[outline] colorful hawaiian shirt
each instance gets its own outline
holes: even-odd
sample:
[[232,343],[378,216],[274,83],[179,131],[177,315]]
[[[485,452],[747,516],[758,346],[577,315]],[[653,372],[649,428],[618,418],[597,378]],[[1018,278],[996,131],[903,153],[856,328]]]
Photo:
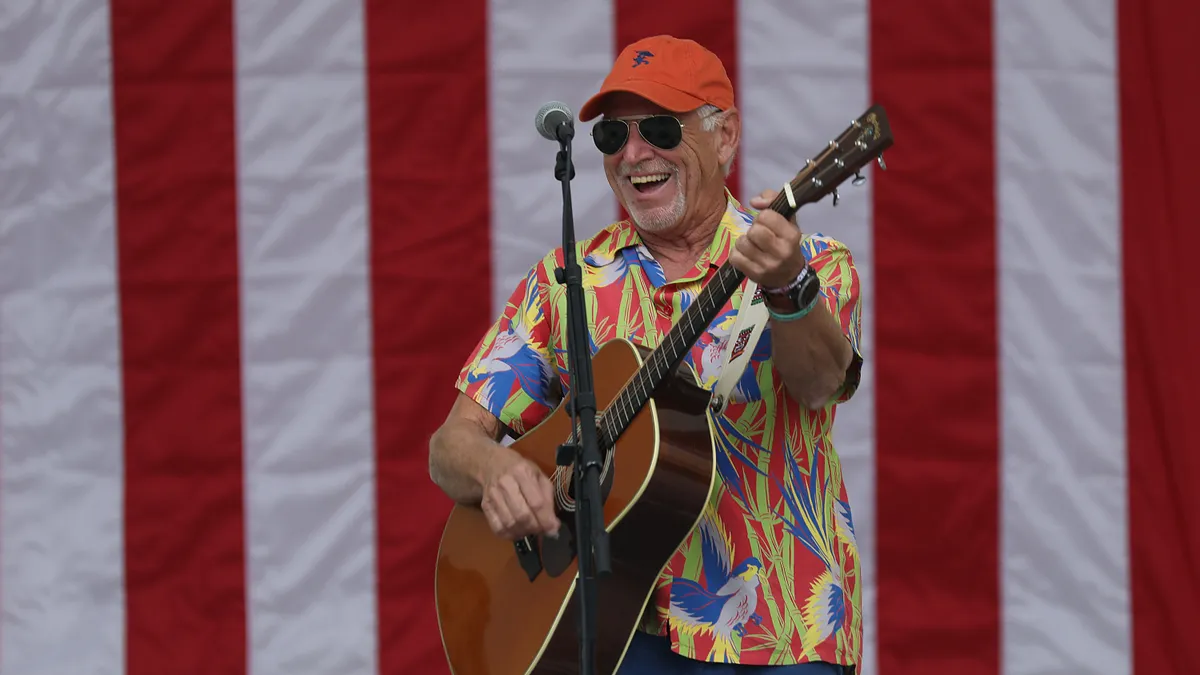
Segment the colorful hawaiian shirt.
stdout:
[[[724,413],[712,419],[716,434],[719,483],[699,526],[677,549],[656,586],[653,630],[670,638],[674,651],[694,659],[749,664],[794,664],[812,660],[856,665],[862,650],[861,581],[852,517],[839,460],[830,436],[836,405],[853,396],[861,367],[859,282],[849,249],[837,240],[816,233],[805,238],[802,249],[822,281],[824,306],[839,320],[856,356],[843,388],[825,408],[811,411],[788,395],[771,361],[771,329],[767,325]],[[566,385],[566,287],[553,280],[562,255],[558,250],[548,254],[518,283],[498,321],[486,333],[463,367],[456,385],[519,435],[538,425],[555,408]],[[689,274],[671,284],[629,221],[616,222],[578,245],[593,347],[616,337],[653,348],[728,256],[734,241],[747,229],[755,215],[731,197],[712,243]],[[744,283],[685,357],[707,390],[716,385],[726,344],[744,291]]]

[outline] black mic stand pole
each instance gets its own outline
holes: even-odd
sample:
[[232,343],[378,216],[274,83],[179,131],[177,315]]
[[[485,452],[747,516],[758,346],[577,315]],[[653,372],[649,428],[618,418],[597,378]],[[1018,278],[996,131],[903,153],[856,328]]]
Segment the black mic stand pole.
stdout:
[[603,464],[599,448],[595,421],[596,407],[581,270],[576,259],[576,248],[569,181],[575,176],[571,156],[573,124],[565,122],[557,125],[555,133],[561,147],[556,159],[555,176],[562,184],[563,204],[563,267],[556,270],[556,280],[567,285],[567,336],[570,412],[574,433],[569,441],[558,448],[557,463],[562,466],[573,465],[578,573],[577,596],[579,603],[580,675],[593,675],[595,671],[596,611],[596,578],[611,574],[607,534],[604,523],[600,489],[600,474]]

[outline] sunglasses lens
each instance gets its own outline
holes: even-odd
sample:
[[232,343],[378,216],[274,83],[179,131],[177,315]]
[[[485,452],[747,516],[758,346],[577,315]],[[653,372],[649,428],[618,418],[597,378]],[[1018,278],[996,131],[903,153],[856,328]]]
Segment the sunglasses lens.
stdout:
[[666,151],[674,148],[682,141],[682,130],[681,123],[675,117],[663,115],[646,118],[639,122],[639,132],[648,143]]
[[592,134],[596,147],[603,153],[607,155],[612,154],[620,150],[626,142],[629,132],[629,126],[622,121],[616,120],[599,121],[594,127]]

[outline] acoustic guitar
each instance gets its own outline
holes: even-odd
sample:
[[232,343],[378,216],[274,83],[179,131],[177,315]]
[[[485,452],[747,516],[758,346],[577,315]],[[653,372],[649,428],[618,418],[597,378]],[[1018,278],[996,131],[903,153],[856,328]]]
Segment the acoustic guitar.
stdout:
[[[604,522],[609,538],[612,576],[597,580],[596,675],[614,675],[650,601],[656,581],[673,553],[697,525],[717,482],[714,434],[708,411],[711,397],[684,362],[686,353],[741,284],[744,275],[726,261],[653,351],[619,338],[603,343],[593,357],[599,448],[605,459],[601,477]],[[556,491],[556,509],[562,525],[557,538],[531,537],[515,542],[494,536],[478,506],[454,505],[445,527],[436,564],[435,594],[439,628],[450,668],[455,675],[552,675],[578,672],[579,647],[572,468],[557,466],[557,448],[572,436],[572,419],[565,403],[510,446],[550,475]],[[875,104],[851,124],[789,182],[769,207],[789,218],[801,206],[832,194],[836,206],[838,186],[850,177],[859,185],[861,168],[876,159],[884,170],[882,152],[893,144],[890,126],[883,108]]]

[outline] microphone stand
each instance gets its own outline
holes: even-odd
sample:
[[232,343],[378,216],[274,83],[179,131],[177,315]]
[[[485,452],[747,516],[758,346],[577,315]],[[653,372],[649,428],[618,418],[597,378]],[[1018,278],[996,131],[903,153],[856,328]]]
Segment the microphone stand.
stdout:
[[569,441],[557,448],[557,463],[561,466],[573,466],[578,574],[577,594],[579,613],[580,675],[593,675],[595,671],[596,613],[596,577],[606,577],[611,573],[607,534],[604,523],[600,487],[600,474],[603,464],[599,449],[595,420],[596,406],[581,270],[577,261],[569,180],[574,177],[571,148],[574,131],[571,122],[563,122],[556,126],[556,136],[560,145],[555,167],[555,176],[562,184],[563,206],[563,267],[556,269],[556,280],[567,285],[567,355],[570,378],[568,408],[574,432]]

